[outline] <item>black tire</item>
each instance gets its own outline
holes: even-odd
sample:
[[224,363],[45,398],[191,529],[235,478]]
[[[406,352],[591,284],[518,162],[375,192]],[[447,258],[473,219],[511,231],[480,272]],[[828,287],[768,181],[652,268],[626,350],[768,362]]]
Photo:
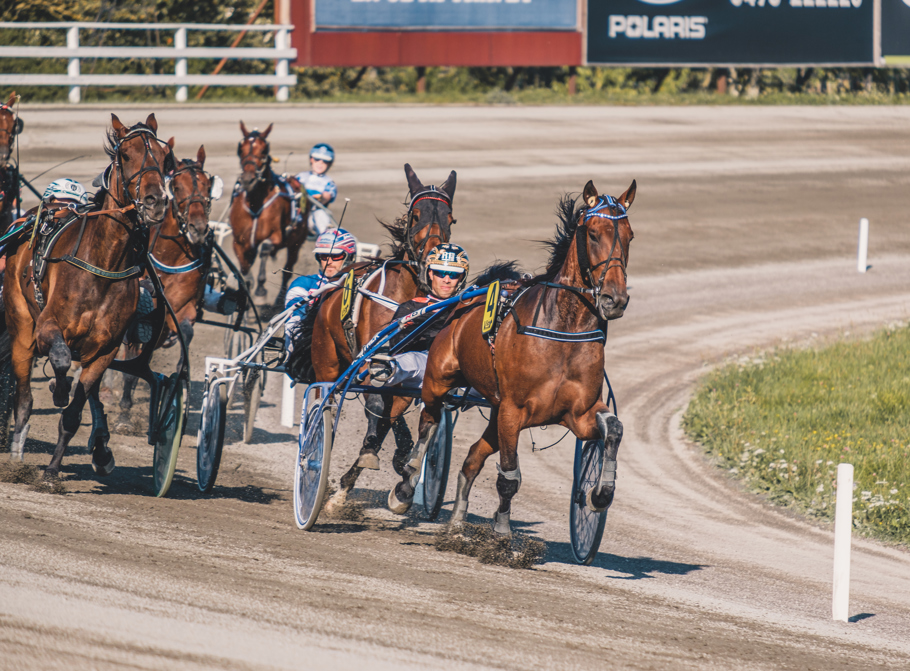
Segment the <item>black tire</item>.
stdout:
[[451,460],[453,424],[451,413],[448,409],[443,408],[440,419],[440,423],[432,444],[428,445],[423,464],[423,500],[424,510],[429,520],[435,520],[438,515],[444,501]]
[[209,493],[212,489],[217,477],[223,450],[227,410],[227,389],[225,384],[221,384],[214,395],[209,388],[204,396],[201,420],[197,443],[197,486],[202,493]]
[[583,565],[589,565],[597,555],[603,534],[608,510],[597,512],[590,509],[587,504],[587,492],[598,483],[603,466],[604,444],[602,440],[595,440],[584,442],[577,440],[575,453],[573,482],[570,507],[570,531],[572,551],[576,562]]
[[[186,417],[186,384],[176,372],[162,383],[159,402],[158,424],[153,456],[153,478],[156,497],[165,496],[171,484],[175,470]],[[171,397],[170,390],[176,386],[175,392]]]

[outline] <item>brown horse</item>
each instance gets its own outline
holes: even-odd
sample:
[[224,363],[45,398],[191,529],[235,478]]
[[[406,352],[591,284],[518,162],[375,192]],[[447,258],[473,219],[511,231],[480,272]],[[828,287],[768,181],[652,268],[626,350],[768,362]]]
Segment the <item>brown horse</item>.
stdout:
[[[177,162],[176,169],[166,174],[166,187],[171,200],[164,222],[151,230],[150,258],[161,280],[165,295],[177,318],[176,323],[168,313],[164,328],[156,347],[169,347],[177,342],[177,328],[181,331],[187,346],[192,341],[198,308],[203,296],[206,278],[211,262],[214,238],[208,226],[212,200],[220,196],[221,179],[204,171],[206,155],[204,146],[200,146],[195,159],[183,159]],[[130,425],[129,417],[132,406],[132,392],[138,379],[124,373],[124,386],[120,404],[121,415],[118,423]],[[138,348],[131,347],[131,353],[135,356]],[[173,149],[174,137],[167,144]]]
[[[35,250],[23,242],[10,256],[4,287],[7,326],[11,335],[12,361],[16,385],[15,430],[12,443],[12,455],[21,459],[28,430],[27,421],[32,410],[31,373],[35,356],[48,356],[54,371],[53,398],[56,407],[66,407],[62,413],[57,446],[44,477],[56,477],[68,445],[78,429],[86,399],[90,402],[94,425],[90,442],[95,472],[105,476],[113,470],[114,458],[107,444],[109,436],[98,392],[100,378],[116,355],[125,332],[136,311],[139,289],[140,266],[148,241],[148,226],[164,220],[167,201],[163,174],[174,166],[170,148],[157,138],[157,121],[152,113],[145,122],[126,128],[114,114],[104,147],[112,163],[104,172],[103,187],[95,198],[101,210],[71,219],[47,253],[47,271],[35,281],[34,270]],[[66,376],[73,359],[81,362],[81,372],[71,403],[69,399],[70,384]]]
[[16,217],[20,191],[18,165],[12,161],[12,151],[15,138],[22,130],[24,125],[22,120],[14,110],[16,94],[12,93],[6,104],[0,104],[0,233],[5,232],[11,223]]
[[[411,300],[421,291],[426,291],[424,262],[430,251],[438,244],[449,241],[453,223],[452,206],[456,185],[456,172],[452,171],[440,186],[424,186],[410,165],[406,164],[404,168],[411,197],[407,214],[392,225],[386,226],[394,239],[392,260],[355,268],[355,274],[361,278],[369,277],[361,288],[381,295],[393,302],[391,306],[371,299],[364,299],[361,304],[355,331],[355,350],[364,345],[393,318],[395,305]],[[394,421],[394,432],[399,451],[407,454],[413,444],[404,419],[399,416],[411,400],[369,394],[365,400],[368,428],[358,460],[341,479],[339,490],[328,503],[329,508],[341,506],[364,468],[379,469],[378,452]],[[340,319],[342,292],[334,291],[319,307],[312,333],[312,359],[316,381],[334,381],[352,363],[355,354],[348,342]]]
[[557,423],[569,429],[581,440],[605,440],[604,478],[602,487],[587,493],[590,508],[603,511],[613,501],[615,462],[623,427],[602,400],[604,357],[607,321],[621,317],[629,300],[626,284],[626,267],[633,234],[626,213],[635,198],[636,182],[618,199],[599,194],[590,180],[583,190],[584,208],[576,208],[574,199],[564,198],[559,207],[561,221],[545,273],[526,282],[523,291],[512,296],[512,303],[491,346],[481,334],[484,309],[459,310],[431,346],[421,395],[425,408],[421,414],[419,437],[401,481],[389,492],[389,509],[403,514],[411,504],[424,452],[437,431],[444,397],[455,387],[473,387],[492,404],[491,417],[482,437],[472,446],[459,475],[452,523],[458,525],[465,519],[471,486],[490,454],[501,452],[497,488],[501,502],[494,518],[494,532],[509,535],[511,502],[521,483],[517,451],[519,433],[526,428]]
[[234,238],[233,247],[243,275],[249,275],[258,250],[261,262],[255,296],[266,296],[266,259],[270,256],[274,259],[280,249],[287,248],[287,257],[276,304],[282,304],[293,268],[297,261],[300,249],[307,237],[307,221],[310,205],[307,200],[300,225],[292,221],[293,196],[289,189],[300,189],[295,180],[284,182],[271,170],[270,146],[267,139],[272,129],[272,123],[263,133],[257,130],[249,131],[241,120],[240,127],[244,137],[237,147],[242,171],[234,188],[229,216]]

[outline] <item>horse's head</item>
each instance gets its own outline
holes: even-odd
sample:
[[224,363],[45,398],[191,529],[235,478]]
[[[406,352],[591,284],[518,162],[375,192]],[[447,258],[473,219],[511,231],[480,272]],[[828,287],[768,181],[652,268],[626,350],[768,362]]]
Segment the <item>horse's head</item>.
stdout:
[[237,151],[242,171],[239,178],[241,187],[248,193],[261,181],[270,169],[271,162],[270,147],[267,139],[273,125],[269,125],[266,130],[261,132],[257,128],[249,132],[241,120],[240,127],[243,134],[243,139],[238,145]]
[[129,127],[124,126],[116,115],[112,114],[112,128],[108,135],[106,150],[116,168],[118,185],[110,184],[118,203],[122,197],[133,203],[140,218],[146,224],[157,224],[164,220],[168,199],[166,191],[164,174],[174,169],[175,165],[170,146],[156,137],[158,126],[154,114],[150,114],[145,122]]
[[456,185],[456,173],[454,169],[440,186],[424,186],[408,163],[404,167],[410,194],[410,201],[406,219],[407,227],[406,249],[410,258],[422,264],[431,250],[438,244],[449,242],[451,235],[451,227],[456,221],[452,216],[452,206]]
[[[211,175],[204,170],[205,154],[204,146],[200,146],[195,159],[183,159],[177,162],[176,169],[168,173],[166,182],[171,200],[171,211],[180,231],[191,244],[197,245],[203,242],[208,232],[209,217],[212,201],[220,198],[223,188],[221,177]],[[167,143],[173,148],[173,138]]]
[[575,240],[579,269],[583,280],[593,291],[597,311],[602,320],[621,318],[629,301],[626,270],[628,261],[630,243],[634,236],[627,214],[636,194],[636,183],[634,179],[629,189],[618,198],[599,194],[591,180],[586,184],[583,191],[584,208],[575,235]]
[[16,99],[16,95],[14,91],[10,96],[8,100],[5,104],[0,103],[0,166],[6,166],[10,159],[15,136],[21,132],[24,126],[23,122],[16,114],[14,110],[14,106]]

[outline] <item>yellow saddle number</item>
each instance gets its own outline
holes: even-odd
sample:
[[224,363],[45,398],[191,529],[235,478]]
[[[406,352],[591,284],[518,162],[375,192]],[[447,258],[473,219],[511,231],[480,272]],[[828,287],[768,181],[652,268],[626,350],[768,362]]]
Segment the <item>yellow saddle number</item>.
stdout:
[[342,322],[343,322],[350,318],[353,309],[354,285],[354,271],[352,270],[347,275],[343,284],[341,311],[340,317]]
[[495,281],[489,286],[487,291],[482,326],[482,334],[485,336],[489,335],[493,330],[498,309],[500,293],[500,281]]

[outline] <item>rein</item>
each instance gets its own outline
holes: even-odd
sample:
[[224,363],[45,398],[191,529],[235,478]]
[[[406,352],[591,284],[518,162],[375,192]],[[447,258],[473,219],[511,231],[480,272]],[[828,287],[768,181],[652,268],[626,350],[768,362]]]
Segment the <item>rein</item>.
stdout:
[[[617,221],[627,218],[627,212],[625,208],[609,195],[603,195],[595,206],[585,211],[584,216],[584,223],[580,224],[576,231],[576,247],[580,270],[583,276],[589,283],[595,301],[596,309],[600,309],[602,289],[610,268],[619,267],[623,274],[624,280],[627,280],[627,260],[620,239]],[[613,238],[611,247],[607,259],[591,267],[588,253],[586,236],[587,228],[586,221],[596,217],[613,221]],[[602,265],[606,266],[600,276],[599,281],[595,280],[594,272]],[[619,246],[619,256],[614,254]],[[612,214],[613,210],[617,210],[619,214]]]
[[[429,186],[417,193],[411,198],[406,216],[408,227],[406,243],[406,249],[411,259],[417,260],[424,258],[426,252],[437,245],[428,245],[431,239],[437,239],[437,244],[449,241],[451,235],[451,225],[447,220],[437,221],[428,219],[424,221],[418,218],[416,227],[412,225],[414,220],[414,208],[416,204],[425,200],[437,201],[443,203],[452,211],[452,200],[445,192],[435,186]],[[416,243],[416,236],[422,230],[432,225],[434,222],[442,229],[443,235],[427,235],[418,247]],[[423,285],[423,262],[419,260],[418,285]]]

